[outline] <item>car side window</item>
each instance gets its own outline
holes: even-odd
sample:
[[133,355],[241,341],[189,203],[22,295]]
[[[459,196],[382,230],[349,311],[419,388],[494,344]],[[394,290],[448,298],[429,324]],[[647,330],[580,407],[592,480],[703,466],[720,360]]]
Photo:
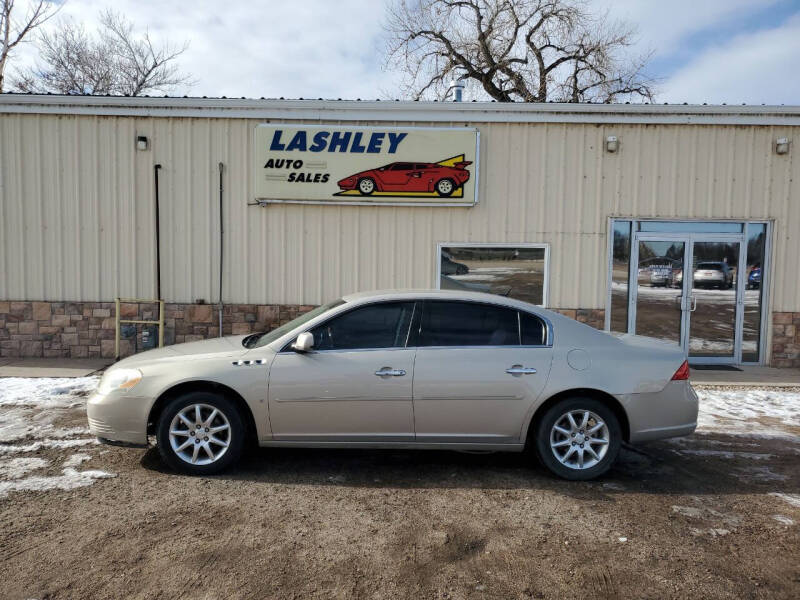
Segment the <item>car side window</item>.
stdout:
[[414,168],[414,165],[411,163],[395,163],[391,168],[391,170],[397,171],[402,170],[410,170]]
[[529,313],[520,311],[520,326],[522,341],[522,345],[533,346],[538,346],[547,344],[547,328],[543,320]]
[[372,349],[405,347],[415,302],[383,302],[360,307],[335,317],[311,330],[314,340],[314,350]]
[[419,346],[512,346],[520,344],[519,327],[517,311],[510,308],[477,303],[444,301],[430,301],[425,304],[421,326]]

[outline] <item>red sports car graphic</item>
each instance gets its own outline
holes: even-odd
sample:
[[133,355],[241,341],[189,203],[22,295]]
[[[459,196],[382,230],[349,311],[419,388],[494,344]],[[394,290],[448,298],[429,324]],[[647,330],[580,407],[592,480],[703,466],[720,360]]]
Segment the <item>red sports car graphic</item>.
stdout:
[[377,168],[356,173],[338,181],[338,185],[342,190],[338,195],[367,195],[378,194],[396,196],[419,196],[424,195],[448,197],[458,191],[463,191],[463,186],[469,179],[470,173],[466,168],[472,162],[464,160],[463,154],[435,163],[409,162],[396,162]]

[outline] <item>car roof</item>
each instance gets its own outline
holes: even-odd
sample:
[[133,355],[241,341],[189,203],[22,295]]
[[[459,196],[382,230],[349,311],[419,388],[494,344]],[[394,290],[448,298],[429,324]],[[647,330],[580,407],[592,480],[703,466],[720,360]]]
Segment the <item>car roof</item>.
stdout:
[[483,302],[516,308],[532,312],[547,313],[547,316],[555,315],[560,318],[558,314],[538,306],[519,300],[489,293],[458,290],[412,289],[391,289],[389,290],[363,291],[346,295],[342,298],[345,302],[358,304],[373,301],[415,299],[437,299],[441,300]]

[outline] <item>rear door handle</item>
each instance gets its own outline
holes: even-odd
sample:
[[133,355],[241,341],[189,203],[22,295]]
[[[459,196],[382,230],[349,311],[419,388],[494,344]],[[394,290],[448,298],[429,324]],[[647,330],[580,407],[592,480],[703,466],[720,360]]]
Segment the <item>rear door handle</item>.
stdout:
[[389,367],[384,367],[374,373],[377,376],[383,377],[392,376],[405,376],[407,371],[400,369],[393,369]]
[[514,375],[531,374],[537,374],[537,369],[530,367],[523,367],[520,365],[515,365],[507,369],[506,368],[506,373]]

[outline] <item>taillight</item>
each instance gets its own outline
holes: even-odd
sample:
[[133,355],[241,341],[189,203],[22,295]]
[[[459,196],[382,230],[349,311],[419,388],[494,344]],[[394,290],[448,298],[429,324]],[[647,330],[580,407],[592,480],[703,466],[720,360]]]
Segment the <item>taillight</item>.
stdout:
[[689,365],[688,360],[685,360],[677,370],[672,377],[672,380],[688,380],[690,376],[690,369]]

